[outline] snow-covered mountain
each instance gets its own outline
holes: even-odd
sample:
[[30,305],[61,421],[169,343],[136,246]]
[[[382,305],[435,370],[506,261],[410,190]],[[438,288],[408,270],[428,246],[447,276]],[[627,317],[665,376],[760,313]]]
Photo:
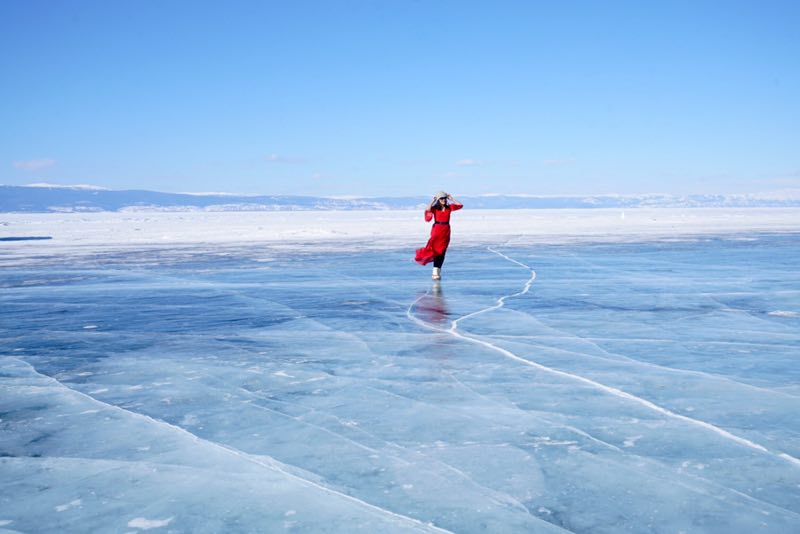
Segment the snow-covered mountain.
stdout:
[[[252,196],[223,193],[170,193],[142,190],[112,190],[91,186],[63,186],[47,184],[33,184],[26,186],[0,186],[0,212],[82,212],[115,211],[267,211],[398,209],[413,209],[423,207],[429,200],[429,196],[350,198],[279,195]],[[547,196],[495,194],[476,196],[458,196],[470,209],[605,208],[668,207],[800,207],[800,194],[790,191],[789,194],[711,195],[694,195],[682,196],[649,194],[633,195]]]

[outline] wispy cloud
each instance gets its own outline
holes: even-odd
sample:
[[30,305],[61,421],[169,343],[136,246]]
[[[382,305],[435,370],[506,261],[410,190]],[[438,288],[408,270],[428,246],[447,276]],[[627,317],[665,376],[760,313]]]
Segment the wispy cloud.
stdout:
[[306,162],[304,158],[275,154],[271,154],[266,157],[267,162],[277,163],[290,164],[298,164]]
[[46,169],[55,166],[56,161],[52,159],[37,159],[35,160],[18,160],[13,162],[13,166],[18,169],[26,171],[38,171]]
[[477,160],[471,159],[463,159],[456,162],[456,165],[462,167],[466,167],[479,166],[483,165],[483,162]]

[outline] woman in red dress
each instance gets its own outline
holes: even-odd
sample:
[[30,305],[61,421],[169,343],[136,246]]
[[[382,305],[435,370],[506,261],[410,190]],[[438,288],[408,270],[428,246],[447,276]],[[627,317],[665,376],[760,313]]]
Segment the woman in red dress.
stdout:
[[432,226],[430,238],[426,246],[417,250],[415,260],[423,266],[433,261],[433,266],[432,280],[441,280],[441,269],[449,243],[451,234],[449,222],[451,212],[460,209],[464,206],[446,192],[440,191],[435,195],[431,204],[425,212],[424,216],[426,222],[434,221]]

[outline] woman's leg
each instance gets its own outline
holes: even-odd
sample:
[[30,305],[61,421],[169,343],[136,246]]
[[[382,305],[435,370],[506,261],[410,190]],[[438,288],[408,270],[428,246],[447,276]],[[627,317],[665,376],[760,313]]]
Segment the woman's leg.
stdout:
[[444,254],[434,257],[434,265],[432,273],[432,280],[441,280],[441,275],[440,271],[444,261]]

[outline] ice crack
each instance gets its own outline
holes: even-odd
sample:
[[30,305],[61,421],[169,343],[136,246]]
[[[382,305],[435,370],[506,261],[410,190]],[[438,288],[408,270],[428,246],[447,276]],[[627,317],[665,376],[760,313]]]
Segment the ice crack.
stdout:
[[606,385],[586,377],[546,366],[519,356],[508,350],[476,336],[458,330],[459,322],[471,317],[498,309],[504,306],[505,300],[527,294],[536,277],[536,273],[531,267],[488,246],[489,251],[530,271],[531,275],[520,292],[500,297],[494,305],[468,314],[452,321],[449,329],[435,326],[417,318],[410,312],[424,295],[420,297],[411,304],[407,310],[407,316],[414,322],[426,328],[449,334],[457,338],[480,345],[497,352],[510,359],[545,372],[580,382],[609,394],[631,401],[670,418],[682,421],[715,433],[722,437],[746,447],[781,458],[795,466],[800,467],[800,459],[783,452],[773,452],[762,445],[727,431],[710,423],[673,412],[648,400],[614,387]]

